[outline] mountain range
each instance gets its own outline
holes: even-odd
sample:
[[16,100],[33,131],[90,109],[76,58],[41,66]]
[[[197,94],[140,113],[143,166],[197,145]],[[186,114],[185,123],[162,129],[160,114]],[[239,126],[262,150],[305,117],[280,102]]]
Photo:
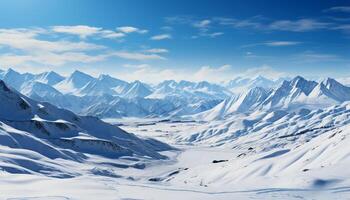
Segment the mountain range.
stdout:
[[59,107],[68,109],[79,114],[96,116],[102,118],[145,117],[190,118],[205,120],[222,119],[233,113],[240,113],[253,112],[257,110],[273,110],[278,109],[291,110],[302,107],[307,109],[322,108],[350,100],[350,88],[331,78],[318,82],[298,76],[292,79],[284,78],[273,80],[260,76],[249,78],[238,77],[226,83],[220,84],[210,83],[206,81],[198,82],[166,80],[155,85],[150,85],[139,81],[129,82],[106,75],[101,75],[97,78],[79,71],[75,71],[66,78],[53,71],[36,74],[16,72],[12,69],[0,72],[0,77],[6,84],[27,96],[36,100],[48,102]]

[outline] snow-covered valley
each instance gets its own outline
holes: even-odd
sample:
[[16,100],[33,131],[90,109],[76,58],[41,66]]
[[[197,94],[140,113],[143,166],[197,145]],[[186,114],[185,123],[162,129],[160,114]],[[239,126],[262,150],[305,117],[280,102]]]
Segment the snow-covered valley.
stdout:
[[[96,163],[92,164],[63,163],[83,174],[72,178],[52,178],[45,176],[2,173],[1,183],[3,187],[0,197],[6,199],[96,199],[100,198],[107,199],[178,199],[180,195],[182,199],[331,199],[335,198],[344,199],[348,197],[350,183],[349,181],[350,173],[346,170],[350,163],[348,156],[349,152],[345,150],[348,145],[349,127],[344,127],[343,131],[327,132],[318,138],[293,149],[283,150],[277,148],[266,152],[258,152],[251,149],[239,150],[223,147],[212,147],[201,145],[179,145],[173,144],[178,150],[165,151],[161,153],[170,159],[150,162],[143,169],[131,167],[127,168],[102,165]],[[160,122],[146,125],[124,125],[124,129],[130,131],[139,131],[141,136],[148,135],[163,141],[175,142],[171,138],[188,130],[188,127],[197,128],[202,124],[192,123],[169,123]],[[259,149],[259,145],[250,144],[251,148]],[[93,168],[95,173],[88,172],[88,168]],[[93,158],[99,160],[102,158]]]

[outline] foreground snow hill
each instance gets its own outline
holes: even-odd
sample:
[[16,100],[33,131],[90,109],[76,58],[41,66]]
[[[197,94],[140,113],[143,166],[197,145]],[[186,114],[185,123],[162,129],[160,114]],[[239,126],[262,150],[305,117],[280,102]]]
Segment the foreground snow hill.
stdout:
[[[172,147],[153,139],[142,139],[115,126],[104,122],[95,117],[79,116],[69,111],[58,108],[48,103],[40,103],[22,95],[9,87],[2,81],[0,81],[0,170],[11,173],[34,174],[41,174],[54,177],[68,177],[77,176],[83,172],[74,167],[80,163],[89,163],[93,166],[107,166],[142,167],[142,162],[150,160],[167,159],[158,151],[168,150]],[[90,173],[100,173],[95,170]],[[104,164],[98,165],[100,160]]]

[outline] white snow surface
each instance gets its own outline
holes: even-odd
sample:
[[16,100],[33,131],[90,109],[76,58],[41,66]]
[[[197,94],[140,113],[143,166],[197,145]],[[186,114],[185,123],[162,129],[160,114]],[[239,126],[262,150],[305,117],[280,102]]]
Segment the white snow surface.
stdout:
[[[4,82],[11,82],[10,87],[0,80],[0,182],[1,186],[0,199],[350,199],[350,142],[350,88],[330,78],[319,82],[307,80],[299,76],[289,80],[270,81],[262,77],[246,80],[236,80],[225,86],[205,82],[195,83],[184,81],[166,81],[156,86],[150,86],[141,82],[128,83],[105,75],[95,78],[78,71],[66,78],[51,74],[21,74],[10,70],[0,73]],[[95,117],[80,116],[42,101],[46,99],[51,101],[55,99],[65,100],[60,107],[71,106],[75,109],[106,118],[102,121]],[[246,87],[244,92],[234,94],[234,87]],[[80,101],[90,104],[87,108],[80,105]],[[20,94],[16,89],[28,96]],[[243,83],[250,83],[247,87]]]

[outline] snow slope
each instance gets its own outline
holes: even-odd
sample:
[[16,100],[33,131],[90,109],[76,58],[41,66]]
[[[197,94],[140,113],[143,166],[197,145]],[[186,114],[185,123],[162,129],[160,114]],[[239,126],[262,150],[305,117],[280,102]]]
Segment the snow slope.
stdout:
[[[111,162],[111,165],[120,159],[133,158],[134,162],[125,162],[137,164],[138,162],[156,159],[167,159],[158,152],[171,149],[171,147],[153,139],[142,139],[115,126],[104,122],[94,117],[85,117],[76,115],[68,110],[60,109],[48,103],[40,103],[20,94],[7,86],[3,81],[0,81],[0,103],[1,107],[0,114],[0,168],[9,173],[34,174],[42,174],[46,176],[65,178],[79,175],[78,169],[74,168],[75,163],[89,163],[91,157],[99,157],[104,158],[105,162]],[[71,164],[63,164],[67,162]]]

